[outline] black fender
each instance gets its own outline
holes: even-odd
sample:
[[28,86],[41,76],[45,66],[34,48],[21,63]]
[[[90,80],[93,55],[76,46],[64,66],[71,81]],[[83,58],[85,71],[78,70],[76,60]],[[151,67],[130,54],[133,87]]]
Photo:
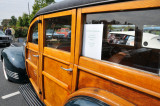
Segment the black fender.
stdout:
[[13,78],[13,77],[8,75],[9,79],[10,80],[14,82],[18,82],[19,83],[24,82],[28,82],[28,78],[26,73],[25,60],[24,51],[23,46],[19,47],[8,47],[2,50],[1,55],[2,62],[4,58],[5,62],[5,65],[7,69],[8,70],[14,73],[18,73],[18,77],[20,78],[17,79]]

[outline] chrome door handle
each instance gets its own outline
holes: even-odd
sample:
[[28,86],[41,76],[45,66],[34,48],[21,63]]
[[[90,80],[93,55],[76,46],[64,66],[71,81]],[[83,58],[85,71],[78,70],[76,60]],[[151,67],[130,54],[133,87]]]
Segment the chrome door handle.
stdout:
[[63,70],[71,72],[72,70],[72,68],[66,69],[61,66],[61,70],[62,68]]
[[39,55],[32,55],[35,57],[39,57]]

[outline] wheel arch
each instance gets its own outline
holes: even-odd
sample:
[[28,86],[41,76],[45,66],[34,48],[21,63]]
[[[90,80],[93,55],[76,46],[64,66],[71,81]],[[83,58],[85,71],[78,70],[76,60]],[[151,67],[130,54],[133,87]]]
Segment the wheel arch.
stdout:
[[84,98],[86,97],[90,97],[100,101],[108,105],[125,105],[134,106],[134,104],[114,94],[105,90],[97,88],[84,88],[80,89],[77,91],[73,93],[65,100],[64,105],[71,101],[73,101],[75,97],[80,97],[84,96]]
[[23,54],[22,50],[24,50],[19,47],[7,47],[9,48],[5,48],[1,53],[1,60],[2,62],[4,58],[8,63],[9,64],[13,66],[11,67],[14,67],[18,69],[25,69],[25,63],[23,57],[24,59]]

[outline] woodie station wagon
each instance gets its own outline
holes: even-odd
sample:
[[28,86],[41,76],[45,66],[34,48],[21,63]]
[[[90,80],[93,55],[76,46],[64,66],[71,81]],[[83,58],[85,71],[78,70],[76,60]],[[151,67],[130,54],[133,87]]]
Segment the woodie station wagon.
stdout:
[[[150,105],[155,106],[160,104],[160,48],[160,39],[159,41],[160,31],[156,28],[160,26],[160,0],[67,0],[52,4],[40,10],[35,16],[30,25],[26,46],[26,57],[25,57],[27,72],[31,83],[36,93],[40,99],[45,105],[60,106],[64,105],[69,106],[93,106],[124,105],[128,106],[137,105]],[[62,29],[67,29],[70,31],[71,37],[66,37],[67,35],[59,37],[57,32]],[[46,30],[53,30],[52,33],[57,33],[49,37],[46,36]],[[38,37],[33,37],[34,33],[38,33]]]

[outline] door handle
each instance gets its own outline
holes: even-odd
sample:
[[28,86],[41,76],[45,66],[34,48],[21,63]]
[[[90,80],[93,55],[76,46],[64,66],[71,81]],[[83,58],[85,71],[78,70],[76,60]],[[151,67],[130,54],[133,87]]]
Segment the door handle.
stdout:
[[71,72],[72,70],[72,68],[66,69],[61,66],[61,70],[62,68],[63,70]]
[[39,57],[39,55],[32,55],[35,57]]

